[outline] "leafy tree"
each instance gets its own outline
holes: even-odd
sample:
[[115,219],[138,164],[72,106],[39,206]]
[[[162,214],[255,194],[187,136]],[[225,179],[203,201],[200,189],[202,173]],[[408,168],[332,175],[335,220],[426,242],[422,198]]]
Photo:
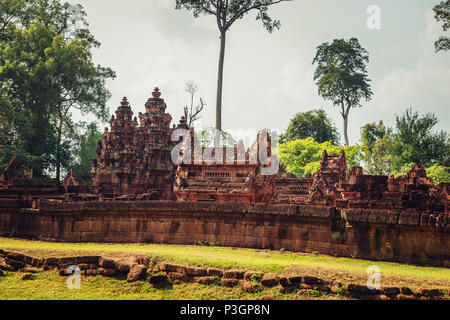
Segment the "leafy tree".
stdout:
[[291,121],[285,133],[281,137],[281,143],[283,143],[298,139],[305,139],[311,136],[316,142],[322,143],[326,141],[330,141],[334,144],[339,144],[339,135],[333,122],[327,117],[325,111],[318,109],[320,110],[313,110],[297,114]]
[[310,137],[309,138],[290,141],[280,145],[280,163],[285,167],[287,172],[293,173],[299,177],[311,177],[314,173],[319,171],[323,151],[326,150],[330,154],[340,154],[342,150],[346,153],[347,164],[348,168],[358,165],[358,146],[336,146],[329,142],[319,143]]
[[392,147],[392,129],[384,125],[383,120],[378,123],[369,123],[361,128],[361,142],[362,142],[360,150],[362,159],[365,164],[365,170],[368,174],[381,175],[388,175],[391,171],[391,156],[390,151]]
[[331,44],[326,42],[317,47],[317,52],[312,64],[318,65],[315,71],[314,78],[318,87],[318,93],[325,99],[332,101],[334,105],[339,106],[344,122],[344,134],[345,144],[349,146],[348,132],[347,134],[349,114],[351,108],[361,106],[360,100],[364,98],[367,102],[372,98],[372,92],[369,82],[371,81],[367,76],[366,65],[369,61],[369,57],[368,53],[359,43],[357,39],[353,38],[347,41],[343,39],[335,39]]
[[429,113],[421,117],[418,112],[414,112],[409,108],[404,114],[396,117],[396,134],[395,132],[392,151],[393,163],[393,169],[397,171],[405,164],[412,163],[422,163],[425,168],[437,164],[446,166],[450,166],[449,162],[450,152],[450,140],[447,132],[441,131],[436,133],[434,129],[439,120],[434,114]]
[[35,161],[31,165],[36,173],[41,174],[47,165],[42,156],[46,154],[51,133],[50,122],[55,109],[52,99],[53,92],[51,84],[51,75],[48,69],[49,62],[45,55],[45,50],[52,41],[52,36],[48,29],[37,21],[31,27],[24,30],[15,29],[14,39],[0,44],[0,81],[2,90],[10,105],[14,105],[26,115],[28,114],[27,123],[30,130],[20,133],[24,134],[25,148]]
[[[450,167],[437,164],[433,164],[435,165],[425,168],[426,173],[428,178],[430,178],[435,186],[437,186],[442,183],[450,183]],[[392,174],[396,177],[404,176],[414,167],[415,163],[409,163],[405,164],[397,170],[392,170]]]
[[192,127],[195,122],[196,121],[200,119],[201,117],[200,115],[206,105],[206,103],[200,96],[199,102],[200,103],[196,105],[195,106],[194,101],[195,96],[199,89],[197,85],[192,81],[188,81],[187,83],[186,81],[186,86],[185,91],[189,94],[191,99],[190,104],[190,106],[185,106],[184,111],[186,120],[189,127]]
[[362,145],[366,147],[367,149],[372,150],[375,143],[378,139],[382,139],[383,137],[392,135],[392,129],[386,126],[385,126],[383,121],[379,121],[378,123],[369,123],[365,125],[361,128],[361,137]]
[[26,9],[27,1],[25,0],[0,0],[0,41],[7,41],[10,37],[14,30],[16,23],[18,19],[22,19],[29,13]]
[[9,36],[9,40],[0,43],[0,85],[5,101],[16,106],[26,116],[29,129],[25,132],[17,132],[24,135],[25,149],[34,161],[30,164],[33,168],[35,175],[41,175],[45,169],[55,165],[57,179],[60,178],[61,165],[71,160],[62,158],[66,153],[63,143],[63,128],[70,123],[70,110],[77,107],[83,114],[92,113],[103,120],[107,118],[108,112],[106,102],[110,94],[105,85],[105,79],[116,77],[111,69],[94,65],[92,61],[91,49],[99,47],[100,43],[94,39],[87,28],[86,15],[81,6],[74,6],[54,0],[26,1],[24,14],[18,18]]
[[393,175],[397,178],[397,177],[404,176],[415,166],[415,163],[410,162],[412,163],[407,163],[403,164],[400,168],[399,166],[398,169],[393,169],[391,173]]
[[184,8],[193,12],[194,17],[198,17],[201,15],[211,15],[216,16],[217,24],[220,34],[220,47],[218,73],[216,109],[216,129],[222,130],[222,99],[223,77],[225,54],[226,38],[227,32],[236,21],[241,19],[251,11],[258,12],[255,20],[261,20],[263,25],[270,33],[275,29],[279,29],[281,23],[277,20],[273,20],[268,14],[268,10],[270,6],[286,1],[292,1],[290,0],[202,0],[176,0],[176,9],[180,9]]
[[115,74],[111,69],[93,65],[92,59],[90,51],[93,44],[85,40],[75,39],[69,42],[64,41],[61,37],[55,37],[53,41],[52,47],[48,49],[48,56],[54,58],[56,70],[54,74],[55,87],[56,91],[55,98],[58,125],[57,129],[58,143],[56,162],[56,176],[59,180],[60,175],[62,144],[63,125],[70,115],[69,111],[73,108],[80,110],[83,114],[92,113],[96,115],[100,120],[106,121],[109,113],[105,103],[110,97],[110,93],[105,85],[105,80],[109,78],[114,78]]
[[22,162],[27,164],[36,161],[26,150],[26,142],[24,138],[26,133],[30,130],[29,123],[26,115],[21,112],[22,110],[5,95],[0,93],[0,169],[5,167],[9,162],[13,156],[18,156]]
[[[450,0],[446,0],[441,2],[434,7],[435,19],[439,22],[443,22],[443,30],[447,32],[450,27]],[[436,51],[446,51],[450,50],[450,37],[441,36],[435,43],[435,47]]]
[[366,164],[366,173],[374,175],[386,175],[390,174],[392,166],[392,158],[390,152],[393,144],[392,137],[386,134],[383,138],[377,140],[374,144],[372,150],[365,153],[363,159]]
[[442,183],[450,183],[450,167],[446,167],[436,164],[426,169],[427,176],[432,180],[435,186],[436,186]]
[[92,177],[90,173],[91,168],[93,159],[96,159],[97,142],[103,139],[102,134],[98,129],[97,123],[93,122],[88,124],[84,123],[78,124],[78,127],[85,131],[83,133],[78,135],[78,144],[76,145],[75,156],[76,157],[75,161],[71,166],[82,181],[88,184],[92,184]]

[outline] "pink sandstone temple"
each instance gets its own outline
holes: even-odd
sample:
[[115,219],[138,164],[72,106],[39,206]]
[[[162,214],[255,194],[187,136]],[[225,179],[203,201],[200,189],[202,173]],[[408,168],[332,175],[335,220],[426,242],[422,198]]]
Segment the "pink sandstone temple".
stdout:
[[347,168],[345,153],[328,155],[324,150],[319,172],[307,179],[300,179],[282,169],[274,175],[261,175],[264,166],[258,156],[251,162],[260,149],[265,149],[271,162],[277,160],[270,154],[271,144],[270,138],[260,139],[246,151],[240,142],[230,156],[224,149],[225,163],[209,161],[203,155],[212,152],[200,146],[200,161],[194,159],[192,152],[192,162],[176,164],[172,161],[171,152],[180,141],[172,142],[172,135],[176,129],[188,130],[193,145],[194,130],[188,127],[184,118],[171,127],[172,116],[166,112],[166,105],[157,87],[145,105],[145,112],[135,117],[126,98],[122,100],[97,146],[97,157],[92,164],[93,185],[85,186],[72,169],[60,184],[56,179],[30,179],[24,171],[18,158],[14,157],[0,175],[0,235],[44,240],[108,242],[155,242],[193,244],[199,241],[219,242],[224,245],[241,247],[285,249],[294,251],[313,252],[368,259],[446,266],[450,266],[450,228],[448,206],[450,184],[433,185],[422,167],[417,165],[404,177],[365,175],[361,167]]

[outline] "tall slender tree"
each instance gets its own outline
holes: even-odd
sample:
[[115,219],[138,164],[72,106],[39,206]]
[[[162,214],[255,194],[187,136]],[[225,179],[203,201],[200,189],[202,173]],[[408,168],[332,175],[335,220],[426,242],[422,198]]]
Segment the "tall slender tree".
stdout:
[[347,41],[343,39],[335,39],[331,44],[326,42],[317,47],[317,52],[312,64],[318,65],[315,71],[314,78],[318,87],[318,93],[325,99],[331,100],[333,104],[341,108],[341,112],[344,122],[344,134],[345,144],[349,146],[348,129],[348,121],[351,108],[361,106],[361,99],[370,100],[373,94],[370,85],[370,80],[367,75],[366,65],[369,61],[369,53],[361,46],[356,38],[352,38]]
[[292,0],[176,0],[176,9],[180,9],[184,8],[193,11],[193,15],[197,18],[201,15],[212,15],[216,17],[217,24],[220,34],[220,45],[218,71],[216,103],[216,130],[222,131],[222,93],[224,73],[225,49],[227,32],[236,21],[241,19],[252,10],[257,12],[256,20],[261,20],[264,26],[270,33],[275,29],[280,29],[280,20],[274,20],[269,16],[268,11],[269,7],[279,3]]

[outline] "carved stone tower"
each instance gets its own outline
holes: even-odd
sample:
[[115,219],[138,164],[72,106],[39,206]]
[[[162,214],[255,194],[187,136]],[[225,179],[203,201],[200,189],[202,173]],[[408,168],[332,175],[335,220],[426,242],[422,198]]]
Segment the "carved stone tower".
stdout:
[[172,119],[169,113],[165,113],[166,106],[157,87],[145,105],[146,113],[139,113],[140,125],[138,126],[137,118],[133,118],[133,113],[126,98],[123,99],[116,112],[116,116],[112,116],[110,122],[111,131],[106,128],[103,137],[103,143],[99,141],[97,153],[97,159],[93,161],[92,173],[93,177],[93,183],[105,197],[114,197],[126,195],[140,195],[145,194],[154,199],[172,199],[172,185],[175,171],[175,167],[171,160],[171,152],[172,148],[170,123]]

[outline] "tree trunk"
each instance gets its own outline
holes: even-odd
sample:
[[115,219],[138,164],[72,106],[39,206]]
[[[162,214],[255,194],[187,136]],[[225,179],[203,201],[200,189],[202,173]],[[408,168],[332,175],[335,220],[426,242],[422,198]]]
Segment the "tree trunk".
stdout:
[[[225,54],[226,36],[226,31],[222,31],[220,38],[220,49],[218,69],[217,93],[216,100],[216,131],[222,131],[222,102],[223,80],[223,74]],[[220,133],[217,137],[216,133],[215,142],[215,146],[220,146]]]
[[348,126],[348,116],[344,116],[344,133],[345,145],[347,146],[349,145],[348,132],[347,134]]
[[344,133],[345,145],[348,146],[349,146],[348,129],[348,120],[349,116],[350,106],[348,106],[346,110],[343,114],[344,124]]
[[57,151],[56,158],[56,178],[58,182],[60,182],[61,166],[61,149],[62,133],[63,119],[61,118],[58,120],[60,121],[58,129]]

